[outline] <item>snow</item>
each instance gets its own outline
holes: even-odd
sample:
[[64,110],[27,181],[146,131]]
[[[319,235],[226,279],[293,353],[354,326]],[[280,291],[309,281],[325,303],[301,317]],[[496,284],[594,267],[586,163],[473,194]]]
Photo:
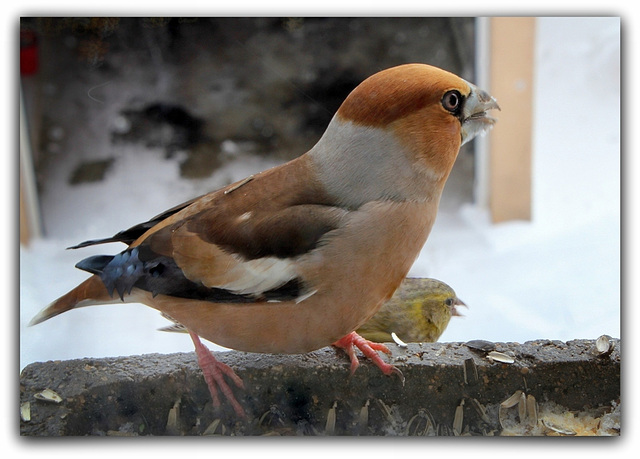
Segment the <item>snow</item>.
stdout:
[[[564,340],[597,337],[603,333],[620,338],[620,164],[620,23],[618,18],[542,18],[538,19],[534,112],[533,221],[491,224],[486,211],[468,203],[460,207],[443,206],[430,237],[410,275],[435,277],[449,283],[469,306],[464,318],[453,318],[441,341],[464,341],[475,339],[522,342],[538,338]],[[42,197],[48,236],[20,249],[20,368],[34,361],[61,359],[193,351],[188,335],[158,332],[158,328],[169,324],[157,311],[141,305],[114,305],[78,309],[34,327],[25,326],[40,309],[87,277],[73,266],[82,258],[95,254],[116,252],[122,245],[103,246],[71,251],[64,248],[84,240],[111,235],[192,197],[276,164],[256,157],[239,157],[208,180],[180,181],[177,161],[167,161],[157,152],[136,153],[118,159],[104,181],[70,187],[65,184],[63,165],[55,170]]]
[[440,340],[453,341],[481,338],[497,341],[523,341],[540,338],[558,339],[595,338],[601,334],[620,337],[620,45],[620,21],[616,18],[538,18],[534,110],[533,173],[533,223],[518,222],[490,225],[484,211],[466,206],[454,215],[441,215],[421,257],[413,268],[416,274],[438,277],[449,283],[470,307],[464,319],[452,322]]

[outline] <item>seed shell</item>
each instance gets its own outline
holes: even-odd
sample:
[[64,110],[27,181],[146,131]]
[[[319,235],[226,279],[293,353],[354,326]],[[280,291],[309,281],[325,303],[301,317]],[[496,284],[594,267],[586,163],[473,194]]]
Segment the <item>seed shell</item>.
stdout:
[[487,357],[497,362],[511,364],[515,362],[514,358],[506,354],[496,351],[492,351],[487,354]]
[[35,398],[39,400],[56,403],[61,403],[62,399],[59,394],[52,390],[47,388],[40,392],[34,395]]

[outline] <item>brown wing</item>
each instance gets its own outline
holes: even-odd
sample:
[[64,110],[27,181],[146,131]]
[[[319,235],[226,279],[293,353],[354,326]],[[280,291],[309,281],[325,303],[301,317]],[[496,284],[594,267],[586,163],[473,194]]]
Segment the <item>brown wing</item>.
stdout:
[[115,257],[93,257],[80,263],[78,267],[100,275],[110,291],[116,289],[121,296],[135,287],[166,295],[183,296],[241,302],[256,298],[291,299],[306,293],[303,280],[298,278],[295,259],[317,247],[330,232],[339,227],[348,210],[327,204],[328,199],[307,180],[303,186],[295,186],[306,177],[299,176],[293,177],[287,175],[287,166],[265,172],[238,189],[233,187],[204,196],[155,224],[123,253]]

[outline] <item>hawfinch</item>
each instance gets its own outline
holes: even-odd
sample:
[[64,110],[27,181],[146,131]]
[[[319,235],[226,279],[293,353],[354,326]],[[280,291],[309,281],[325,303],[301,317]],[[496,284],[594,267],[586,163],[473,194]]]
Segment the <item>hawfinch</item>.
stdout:
[[31,325],[78,307],[119,302],[143,303],[160,311],[188,328],[215,404],[219,405],[218,388],[241,416],[244,412],[224,379],[225,374],[240,388],[243,382],[228,367],[217,361],[197,337],[237,350],[262,353],[305,353],[332,344],[347,350],[354,371],[358,363],[354,346],[374,361],[386,375],[399,370],[382,360],[376,350],[389,352],[385,346],[365,340],[354,332],[388,300],[404,279],[426,240],[436,217],[440,196],[461,146],[496,123],[486,112],[499,106],[491,95],[449,72],[424,64],[407,64],[384,70],[366,79],[349,94],[314,147],[296,159],[177,206],[109,238],[84,242],[77,247],[109,242],[124,242],[128,247],[117,255],[91,256],[75,266],[93,275],[34,316]]
[[452,316],[462,316],[457,307],[467,305],[457,297],[455,291],[447,284],[439,280],[428,278],[406,278],[390,300],[383,304],[376,314],[360,327],[356,331],[359,335],[368,340],[381,343],[394,341],[402,345],[404,341],[413,342],[436,342],[445,330]]

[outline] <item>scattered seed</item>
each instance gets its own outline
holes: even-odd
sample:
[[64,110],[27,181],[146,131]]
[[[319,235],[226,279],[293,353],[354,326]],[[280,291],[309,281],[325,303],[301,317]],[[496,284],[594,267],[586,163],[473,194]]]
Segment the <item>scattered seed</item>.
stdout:
[[387,405],[380,399],[376,399],[380,406],[385,417],[394,430],[397,430],[398,426],[398,424],[391,411],[391,410],[388,405]]
[[222,425],[221,419],[215,419],[205,430],[203,433],[203,436],[208,436],[215,435],[217,430],[219,426],[220,428],[220,435],[224,435],[226,429],[224,425],[223,423]]
[[610,340],[610,337],[606,335],[601,335],[596,341],[595,346],[596,344],[596,349],[598,356],[603,357],[610,355],[613,350],[614,346]]
[[62,402],[62,398],[56,392],[48,388],[34,395],[35,398],[39,400],[56,403],[60,403]]
[[477,383],[479,379],[477,367],[472,357],[464,360],[463,367],[464,383],[469,385],[473,385]]
[[519,403],[521,396],[524,393],[520,390],[518,390],[512,394],[509,398],[502,402],[501,402],[500,406],[504,408],[510,408],[514,406]]
[[524,423],[527,417],[527,401],[524,392],[521,392],[520,395],[518,402],[518,412],[519,420],[521,424]]
[[506,427],[503,421],[503,420],[505,417],[504,413],[506,410],[501,404],[499,407],[498,415],[499,423],[503,430],[504,429],[507,428]]
[[336,415],[337,401],[334,401],[332,408],[329,410],[325,426],[325,435],[334,435],[335,433]]
[[483,422],[487,424],[491,424],[490,418],[487,414],[485,406],[480,403],[476,398],[471,398],[470,400],[471,402],[472,407],[473,406],[480,416]]
[[542,422],[544,426],[553,431],[557,433],[559,433],[563,435],[567,435],[571,436],[576,435],[576,432],[570,429],[564,428],[557,426],[550,422],[544,419],[543,418]]
[[166,432],[170,434],[170,435],[174,435],[178,433],[178,423],[179,415],[180,399],[178,399],[170,410],[168,416],[166,426]]
[[453,430],[445,424],[439,424],[437,427],[437,435],[440,436],[452,436],[455,434],[451,431]]
[[534,396],[529,394],[526,401],[529,424],[531,427],[535,427],[538,422],[538,415],[537,404],[536,400]]
[[361,430],[362,429],[366,429],[368,425],[369,411],[368,407],[369,407],[370,402],[371,401],[367,400],[361,409],[359,415],[359,419],[358,424]]
[[465,343],[466,346],[472,349],[485,352],[489,352],[495,350],[495,343],[489,341],[483,340],[472,340]]
[[27,401],[20,406],[21,419],[25,422],[29,422],[31,419],[30,404],[31,403]]
[[496,351],[492,351],[487,354],[488,358],[497,362],[511,364],[515,362],[514,358],[506,354]]
[[[407,424],[406,433],[409,436],[427,436],[435,434],[436,430],[436,423],[431,414],[428,410],[421,408],[416,415],[411,418]],[[412,431],[412,426],[415,422],[415,426]]]
[[462,399],[460,403],[456,408],[454,417],[453,426],[453,433],[457,436],[461,435],[463,426],[463,414],[464,399]]
[[277,423],[281,426],[285,424],[283,420],[284,415],[280,409],[275,405],[271,405],[268,411],[267,411],[261,416],[259,420],[258,425],[262,426],[263,424],[272,426]]
[[392,331],[391,336],[394,341],[399,347],[406,348],[408,345],[404,342],[397,336],[395,332],[393,332]]

